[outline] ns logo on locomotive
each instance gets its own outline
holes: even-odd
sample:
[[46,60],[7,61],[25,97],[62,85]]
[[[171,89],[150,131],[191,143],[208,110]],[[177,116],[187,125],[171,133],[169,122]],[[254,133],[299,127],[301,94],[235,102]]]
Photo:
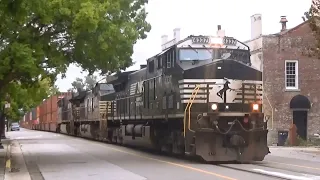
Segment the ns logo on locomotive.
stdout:
[[268,132],[262,111],[262,99],[263,95],[262,78],[262,72],[251,64],[249,47],[236,39],[219,34],[215,36],[190,36],[180,41],[179,31],[175,30],[175,39],[168,41],[163,37],[162,52],[148,59],[146,65],[139,70],[119,73],[109,77],[105,83],[97,83],[96,87],[90,92],[81,92],[71,97],[65,97],[59,101],[59,120],[58,132],[108,141],[116,144],[139,146],[169,152],[175,154],[182,154],[200,157],[207,161],[262,161],[269,152],[267,144],[267,136]]

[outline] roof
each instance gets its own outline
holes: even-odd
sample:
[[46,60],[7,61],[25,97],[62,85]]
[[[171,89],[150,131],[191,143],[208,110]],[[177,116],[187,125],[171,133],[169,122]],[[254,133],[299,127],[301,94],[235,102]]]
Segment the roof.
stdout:
[[88,91],[83,91],[79,92],[79,94],[77,96],[73,97],[68,101],[73,102],[77,100],[81,101],[84,100],[85,96],[86,98],[87,92]]
[[[277,33],[271,34],[262,35],[258,37],[245,41],[244,42],[244,43],[248,43],[249,42],[257,39],[261,37],[269,37],[283,35],[287,34],[295,30],[296,30],[302,26],[310,22],[310,18],[309,20],[307,20],[303,22],[292,28],[288,29],[284,31],[281,31]],[[320,17],[315,17],[318,19],[320,19]]]
[[114,75],[115,79],[108,82],[108,84],[116,84],[124,82],[128,80],[129,73],[130,74],[138,70],[132,70],[134,71],[130,71],[120,72]]
[[279,32],[274,34],[265,35],[265,36],[269,36],[272,35],[270,36],[275,35],[284,35],[289,33],[299,28],[305,24],[310,22],[310,20],[308,20],[304,21],[303,23],[301,23],[298,25],[290,29],[288,29],[284,31]]

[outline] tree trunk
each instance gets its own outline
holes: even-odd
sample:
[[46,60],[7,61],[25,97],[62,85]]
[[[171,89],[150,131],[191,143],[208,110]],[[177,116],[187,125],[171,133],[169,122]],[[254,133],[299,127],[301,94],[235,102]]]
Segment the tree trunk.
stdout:
[[4,111],[0,112],[0,131],[1,139],[4,139],[5,137],[5,118]]
[[5,106],[4,104],[2,108],[1,106],[0,113],[0,131],[1,139],[4,139],[5,137]]
[[1,107],[0,112],[0,136],[1,134],[0,139],[0,149],[3,149],[4,148],[2,144],[1,139],[3,139],[2,135],[4,132],[4,128],[1,127],[4,126],[5,122],[4,123],[5,119],[4,111],[1,111],[5,108],[2,109]]

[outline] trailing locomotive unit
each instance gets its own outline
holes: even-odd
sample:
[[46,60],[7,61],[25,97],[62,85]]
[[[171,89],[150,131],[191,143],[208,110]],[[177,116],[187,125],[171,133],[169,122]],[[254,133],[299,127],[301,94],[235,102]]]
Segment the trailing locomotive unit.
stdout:
[[[108,78],[105,85],[111,90],[106,94],[100,94],[98,100],[93,102],[93,97],[82,98],[77,105],[87,108],[88,118],[92,113],[103,109],[101,104],[106,104],[106,116],[100,116],[99,120],[83,120],[82,125],[73,127],[89,127],[77,130],[81,136],[83,129],[91,133],[91,138],[106,138],[110,141],[118,144],[148,147],[176,154],[184,154],[201,157],[206,161],[249,161],[254,160],[261,161],[268,153],[266,125],[262,111],[262,72],[257,68],[251,65],[249,47],[233,38],[221,36],[214,37],[208,36],[190,36],[183,40],[179,40],[179,31],[175,29],[175,38],[168,42],[163,38],[165,42],[162,46],[162,52],[148,59],[146,66],[141,66],[140,70],[128,72],[122,72]],[[95,91],[100,92],[102,88],[96,87]],[[92,93],[88,96],[98,97]],[[85,104],[88,98],[88,105]]]

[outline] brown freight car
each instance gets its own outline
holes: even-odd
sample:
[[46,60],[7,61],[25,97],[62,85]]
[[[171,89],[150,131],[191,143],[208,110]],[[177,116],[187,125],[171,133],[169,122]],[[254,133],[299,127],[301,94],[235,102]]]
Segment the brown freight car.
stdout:
[[33,124],[34,126],[35,127],[39,126],[40,116],[40,106],[37,106],[37,117],[36,122],[35,120]]
[[51,100],[51,119],[49,125],[49,129],[50,131],[54,131],[55,132],[57,128],[57,120],[58,108],[57,104],[59,99],[59,95],[55,95],[57,96],[53,96]]
[[45,124],[47,120],[46,121],[47,117],[47,103],[48,99],[47,99],[43,102],[42,107],[43,105],[43,113],[41,125],[41,130],[45,130]]
[[41,130],[56,132],[57,128],[58,114],[58,101],[69,94],[71,93],[62,93],[57,95],[52,96],[45,100],[41,112],[42,110],[42,126]]
[[34,108],[33,108],[31,112],[32,112],[32,118],[29,123],[29,128],[32,129],[40,129],[36,126],[38,126],[39,122],[38,123],[40,114],[39,106],[38,106]]
[[41,105],[38,105],[37,108],[37,117],[36,121],[33,122],[32,129],[39,130],[40,130],[40,119],[39,119],[41,115],[41,113],[40,115],[41,111],[40,108],[41,110]]
[[44,130],[44,124],[46,120],[46,101],[48,100],[44,100],[40,105],[40,112],[39,123],[39,127],[38,125],[39,130]]
[[56,95],[50,97],[41,102],[36,108],[34,108],[29,112],[25,114],[24,119],[24,126],[27,128],[37,130],[47,131],[56,132],[57,128],[58,114],[58,107],[57,102],[65,96],[71,95],[71,92],[63,92],[63,93]]
[[25,123],[27,127],[29,127],[30,121],[30,112],[27,112],[25,115]]
[[30,123],[28,123],[31,128],[32,128],[33,125],[35,120],[36,120],[37,116],[37,110],[38,109],[34,108],[32,109],[31,110],[31,116]]
[[23,128],[29,128],[26,121],[26,115],[25,115],[21,118],[20,123]]
[[52,106],[51,108],[52,100],[53,96],[49,97],[45,102],[46,111],[45,115],[45,119],[43,123],[44,129],[45,131],[49,131],[49,124],[51,121],[51,114]]

